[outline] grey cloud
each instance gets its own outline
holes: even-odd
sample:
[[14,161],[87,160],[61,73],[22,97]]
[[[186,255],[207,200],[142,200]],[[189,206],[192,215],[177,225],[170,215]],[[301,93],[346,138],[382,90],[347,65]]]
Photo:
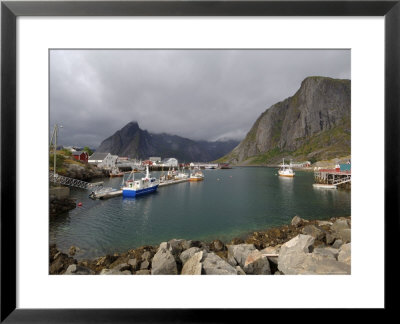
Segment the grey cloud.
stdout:
[[111,135],[130,121],[137,120],[141,128],[154,133],[170,133],[193,139],[215,140],[221,138],[242,139],[260,114],[273,104],[294,94],[300,86],[302,80],[308,76],[317,75],[350,79],[350,50],[52,50],[50,54],[50,126],[57,122],[64,126],[60,134],[60,143],[67,145],[89,146],[97,147],[103,139]]

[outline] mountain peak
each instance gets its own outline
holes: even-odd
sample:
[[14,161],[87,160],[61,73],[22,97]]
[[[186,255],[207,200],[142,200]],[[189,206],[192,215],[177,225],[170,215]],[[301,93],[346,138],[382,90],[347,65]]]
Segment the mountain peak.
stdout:
[[123,127],[125,128],[139,128],[139,125],[137,121],[132,121],[130,122]]
[[345,156],[350,154],[350,115],[351,81],[344,79],[336,79],[320,76],[310,76],[303,80],[299,89],[293,96],[275,104],[266,110],[255,122],[245,138],[230,154],[225,157],[226,161],[233,163],[265,163],[285,157],[289,154],[296,159],[308,160],[315,159],[329,159],[338,155]]

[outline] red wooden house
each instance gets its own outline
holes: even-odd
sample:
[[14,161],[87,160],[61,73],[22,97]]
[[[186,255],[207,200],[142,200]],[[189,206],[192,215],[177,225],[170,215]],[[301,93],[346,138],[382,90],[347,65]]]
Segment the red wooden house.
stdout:
[[72,157],[77,160],[80,161],[85,162],[83,163],[88,163],[88,159],[89,157],[87,152],[81,151],[74,151],[76,152],[72,152]]

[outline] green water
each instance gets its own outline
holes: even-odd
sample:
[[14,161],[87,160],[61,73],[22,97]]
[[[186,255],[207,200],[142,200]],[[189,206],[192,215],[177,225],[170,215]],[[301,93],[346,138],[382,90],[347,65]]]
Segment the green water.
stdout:
[[[155,245],[173,238],[179,238],[210,241],[217,238],[227,242],[234,237],[242,236],[252,231],[290,223],[291,219],[296,215],[306,219],[327,219],[331,217],[351,215],[351,196],[349,190],[313,189],[313,173],[297,171],[294,178],[277,177],[277,169],[255,167],[253,168],[236,168],[224,170],[204,170],[205,180],[201,182],[187,182],[159,188],[156,193],[129,199],[120,197],[94,201],[88,198],[88,192],[83,190],[71,190],[71,196],[77,198],[77,202],[82,202],[82,206],[63,214],[50,222],[50,242],[55,244],[63,251],[67,251],[72,244],[82,249],[77,258],[85,258],[101,256],[108,253],[121,252],[144,245]],[[122,178],[105,179],[105,186],[119,187]],[[159,175],[154,171],[153,176]]]

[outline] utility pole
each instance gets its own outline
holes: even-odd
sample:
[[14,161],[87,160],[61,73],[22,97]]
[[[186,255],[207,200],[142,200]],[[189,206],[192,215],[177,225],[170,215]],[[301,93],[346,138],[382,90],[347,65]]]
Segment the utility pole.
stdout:
[[54,161],[54,178],[56,178],[56,158],[57,140],[59,128],[63,128],[63,126],[61,125],[55,124],[54,127],[52,135],[50,142],[50,149],[54,139],[53,151]]

